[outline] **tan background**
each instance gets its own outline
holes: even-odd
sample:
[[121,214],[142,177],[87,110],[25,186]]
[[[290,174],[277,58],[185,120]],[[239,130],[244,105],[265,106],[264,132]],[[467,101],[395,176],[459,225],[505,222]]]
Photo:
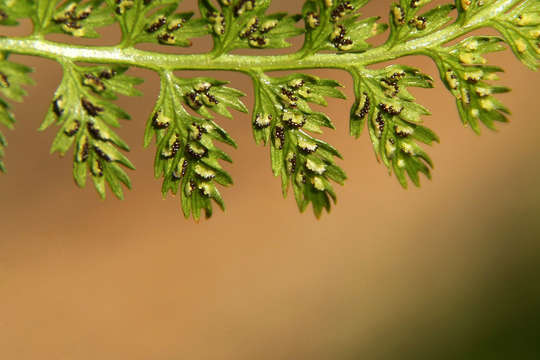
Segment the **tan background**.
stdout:
[[[60,78],[60,66],[48,60],[14,57],[35,67],[37,86],[31,87],[25,103],[16,105],[17,130],[8,132],[7,163],[9,174],[0,177],[0,358],[13,360],[54,359],[93,360],[141,359],[283,360],[302,359],[539,359],[540,287],[538,280],[540,265],[540,165],[538,93],[540,76],[525,69],[507,52],[495,58],[507,71],[502,80],[515,91],[500,97],[513,111],[511,124],[501,126],[498,134],[485,130],[481,138],[461,126],[453,101],[437,80],[435,90],[416,91],[419,101],[433,111],[426,124],[439,134],[442,142],[429,150],[436,164],[433,181],[424,180],[422,188],[404,191],[375,160],[367,136],[356,142],[347,135],[348,108],[352,101],[332,101],[327,111],[338,127],[324,136],[341,150],[346,160],[340,163],[350,176],[345,186],[337,189],[339,204],[318,222],[310,213],[298,214],[293,198],[281,199],[279,181],[271,176],[267,149],[253,145],[248,116],[238,113],[234,120],[218,120],[238,142],[240,150],[230,151],[236,163],[228,166],[236,186],[222,190],[228,206],[226,213],[217,211],[213,219],[196,224],[180,215],[178,198],[161,199],[160,182],[152,177],[153,150],[141,148],[144,125],[158,91],[157,77],[148,71],[132,71],[145,78],[143,98],[123,98],[118,102],[135,116],[118,131],[132,147],[130,157],[138,168],[132,175],[133,189],[124,200],[98,200],[93,188],[77,189],[72,181],[70,159],[47,154],[55,131],[36,132]],[[219,79],[230,79],[234,86],[251,93],[246,76],[215,72]],[[351,97],[351,80],[343,72],[321,71],[315,74],[340,80]],[[365,9],[368,15],[385,14],[390,1],[374,1]],[[403,60],[435,75],[435,67],[424,58]],[[273,10],[299,10],[301,1],[274,2]],[[105,43],[114,44],[119,36],[115,28],[107,30]],[[0,28],[3,33],[24,34],[29,26],[18,30]],[[208,47],[209,41],[197,43],[198,51]],[[189,0],[181,8],[194,7]]]

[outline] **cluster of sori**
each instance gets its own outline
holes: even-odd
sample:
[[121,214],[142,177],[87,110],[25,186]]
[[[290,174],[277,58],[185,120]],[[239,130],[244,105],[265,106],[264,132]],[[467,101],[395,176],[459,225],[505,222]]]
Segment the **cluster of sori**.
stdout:
[[492,95],[508,91],[507,87],[494,86],[488,82],[498,79],[497,72],[501,71],[500,68],[486,65],[486,59],[481,55],[487,52],[502,50],[504,48],[497,37],[471,37],[449,48],[440,51],[441,56],[437,62],[443,80],[446,86],[456,98],[459,111],[463,121],[478,133],[480,131],[479,122],[483,123],[490,128],[494,128],[494,122],[507,122],[505,114],[509,111]]
[[62,30],[75,36],[79,37],[85,35],[85,30],[82,25],[82,22],[89,17],[94,9],[92,4],[87,4],[82,6],[79,6],[78,2],[67,2],[58,9],[56,13],[53,17],[53,21],[61,26]]
[[130,184],[129,178],[120,165],[134,170],[133,165],[120,150],[129,150],[127,144],[110,128],[119,126],[118,120],[130,117],[123,111],[109,101],[116,99],[118,93],[126,95],[135,95],[139,93],[133,87],[141,80],[124,74],[127,68],[98,66],[90,67],[77,66],[71,63],[66,63],[66,73],[56,92],[48,113],[40,128],[44,130],[53,124],[59,125],[60,129],[53,142],[51,151],[63,155],[74,145],[73,170],[74,179],[79,186],[84,186],[89,173],[100,196],[104,198],[106,194],[105,187],[107,183],[113,192],[119,199],[123,197],[122,183],[129,188]]
[[393,66],[385,69],[373,71],[362,69],[355,79],[355,88],[356,102],[351,112],[351,135],[358,137],[362,133],[362,129],[367,121],[370,135],[377,155],[388,168],[395,173],[402,186],[407,187],[406,172],[415,185],[419,185],[419,171],[429,177],[432,163],[429,157],[417,143],[417,141],[429,144],[438,140],[435,134],[421,125],[421,116],[430,113],[420,105],[414,103],[414,98],[406,88],[411,86],[432,87],[431,79],[427,76],[420,73],[414,69],[402,66]]
[[[134,0],[115,0],[115,10],[116,14],[121,15],[123,15],[126,11],[134,6],[135,2]],[[143,0],[144,5],[148,5],[153,1],[151,0]]]
[[158,152],[155,162],[157,176],[164,175],[162,190],[164,195],[169,191],[175,194],[180,188],[182,205],[186,217],[193,213],[194,218],[199,219],[201,208],[207,217],[211,215],[212,211],[211,202],[212,198],[222,209],[224,204],[216,184],[227,185],[232,184],[232,178],[219,166],[218,159],[231,160],[213,145],[213,139],[219,139],[223,136],[221,129],[211,120],[196,118],[191,118],[192,122],[187,127],[187,137],[183,137],[174,120],[175,114],[166,113],[163,109],[158,109],[151,118],[151,125],[161,139],[158,144]]
[[[231,161],[230,157],[215,145],[214,140],[233,146],[237,146],[222,128],[211,119],[212,115],[209,110],[228,117],[232,117],[225,107],[229,107],[241,111],[247,111],[239,99],[244,94],[236,90],[226,87],[224,83],[211,78],[180,79],[170,74],[163,79],[160,98],[148,122],[144,145],[149,145],[152,137],[156,137],[157,149],[154,165],[156,177],[163,177],[162,192],[164,196],[169,192],[175,194],[179,193],[185,217],[193,216],[197,220],[201,215],[202,210],[207,217],[212,214],[212,200],[223,208],[225,204],[216,185],[226,186],[232,184],[232,179],[221,167],[219,160]],[[190,114],[190,110],[198,113],[201,117]],[[179,101],[186,106],[179,105]]]
[[[225,35],[227,26],[226,19],[228,13],[230,16],[231,26],[236,25],[242,25],[238,33],[239,39],[247,41],[250,47],[259,48],[263,48],[269,46],[269,39],[265,36],[278,25],[278,19],[274,18],[267,18],[256,16],[245,18],[248,14],[252,14],[256,7],[256,0],[239,0],[235,2],[228,0],[220,0],[221,11],[216,9],[209,13],[208,18],[212,25],[212,29],[215,35],[219,37]],[[238,19],[242,17],[242,21]]]
[[203,105],[210,107],[219,104],[218,100],[215,96],[211,94],[210,90],[212,86],[212,84],[208,82],[201,82],[193,87],[193,89],[187,93],[185,97],[187,103],[192,109],[196,110],[200,109]]
[[[109,183],[114,193],[121,198],[122,194],[118,180],[129,187],[129,180],[124,172],[113,162],[119,162],[131,168],[133,167],[129,161],[114,148],[115,145],[127,148],[123,142],[112,133],[100,118],[104,111],[104,107],[94,104],[90,99],[83,97],[80,101],[80,111],[76,111],[72,108],[68,109],[70,113],[66,114],[65,94],[61,94],[56,97],[51,106],[58,122],[63,122],[62,131],[57,137],[55,144],[62,151],[68,150],[64,146],[75,141],[74,160],[74,173],[75,179],[80,186],[84,185],[87,169],[88,169],[100,195],[105,197],[105,180]],[[61,140],[62,135],[70,140]]]
[[258,17],[252,17],[241,31],[240,30],[239,37],[242,39],[248,39],[248,42],[251,47],[259,48],[266,47],[269,42],[267,38],[266,39],[264,35],[276,27],[279,21],[275,19],[269,19],[263,22],[260,22]]
[[[316,215],[320,215],[322,209],[330,209],[330,199],[336,200],[331,181],[342,184],[346,177],[344,173],[334,162],[334,157],[340,157],[339,153],[331,146],[311,136],[308,132],[321,132],[321,126],[332,127],[330,120],[324,114],[312,111],[307,102],[326,104],[321,94],[325,94],[330,96],[341,97],[341,93],[335,88],[339,85],[335,82],[302,75],[293,75],[282,78],[268,78],[264,76],[259,80],[263,83],[269,84],[270,88],[264,90],[266,94],[272,94],[272,98],[257,97],[256,109],[262,110],[255,113],[253,119],[253,127],[256,139],[270,140],[272,163],[275,175],[281,176],[284,195],[292,183],[292,185],[299,208],[303,211],[311,202]],[[280,104],[279,108],[271,103]]]
[[321,12],[329,13],[329,21],[334,24],[333,31],[329,34],[329,39],[336,49],[345,51],[351,49],[354,41],[347,34],[347,29],[344,24],[339,24],[340,20],[348,14],[353,13],[355,9],[354,5],[349,1],[342,1],[324,0],[324,8],[318,10],[320,11],[310,11],[305,14],[306,26],[310,29],[316,29],[321,23],[321,17],[326,21],[326,16],[322,15]]
[[304,48],[309,54],[323,50],[346,52],[350,51],[359,52],[367,50],[370,46],[365,40],[380,33],[386,29],[387,25],[377,23],[378,17],[360,19],[359,9],[367,3],[367,1],[361,0],[314,0],[305,2],[302,12],[306,31],[306,39]]
[[147,25],[145,31],[149,34],[155,34],[157,40],[161,43],[166,45],[170,45],[175,44],[176,41],[175,32],[181,29],[186,21],[186,18],[182,17],[175,16],[170,19],[164,15],[158,15]]

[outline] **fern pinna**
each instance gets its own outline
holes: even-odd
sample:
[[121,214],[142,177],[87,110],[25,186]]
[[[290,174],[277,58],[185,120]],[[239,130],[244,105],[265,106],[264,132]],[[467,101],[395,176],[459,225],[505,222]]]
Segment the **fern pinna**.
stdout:
[[[117,197],[123,198],[123,186],[130,188],[130,181],[125,169],[135,169],[124,153],[130,148],[113,130],[129,114],[113,103],[118,94],[132,96],[141,95],[135,86],[143,81],[126,73],[131,66],[154,70],[161,79],[161,90],[154,109],[148,117],[144,141],[145,147],[155,142],[155,176],[163,178],[162,192],[179,194],[183,214],[197,219],[211,215],[214,202],[224,209],[220,188],[234,182],[219,161],[233,161],[220,145],[236,146],[235,142],[215,120],[215,115],[232,118],[232,111],[248,112],[241,99],[245,95],[222,81],[207,77],[179,78],[174,70],[218,70],[243,72],[253,80],[255,102],[250,124],[256,142],[269,147],[272,172],[281,178],[283,195],[291,188],[301,211],[311,205],[317,217],[337,199],[332,185],[345,183],[346,175],[334,160],[341,157],[337,149],[319,138],[323,128],[335,127],[328,115],[312,109],[311,104],[325,105],[329,97],[345,99],[337,82],[302,73],[306,69],[332,68],[348,71],[353,78],[355,99],[350,111],[350,134],[357,138],[367,130],[377,157],[405,188],[409,181],[418,186],[421,173],[429,178],[432,162],[424,147],[438,141],[437,135],[421,123],[429,111],[417,102],[408,90],[413,87],[433,88],[432,78],[417,69],[397,64],[376,70],[371,65],[410,55],[425,55],[434,60],[444,84],[455,99],[462,122],[478,133],[483,126],[494,128],[497,122],[506,122],[508,110],[495,96],[509,89],[496,84],[499,68],[486,62],[485,54],[502,50],[508,45],[520,61],[533,70],[537,70],[540,53],[540,0],[458,0],[435,6],[431,0],[401,0],[389,3],[388,25],[378,17],[364,17],[360,11],[370,0],[306,0],[298,14],[268,13],[270,0],[198,0],[198,14],[177,12],[178,0],[0,0],[0,26],[17,26],[19,19],[31,19],[34,31],[27,37],[0,37],[0,123],[11,129],[15,121],[7,100],[22,101],[24,86],[32,83],[29,68],[9,60],[10,54],[32,55],[56,60],[63,67],[63,76],[40,129],[56,126],[58,131],[51,150],[63,154],[73,151],[73,177],[80,187],[90,177],[101,197],[106,197],[106,184]],[[99,37],[99,28],[115,23],[121,27],[122,39],[118,45],[85,47],[46,40],[46,34],[57,33],[90,38]],[[146,43],[185,47],[196,37],[212,36],[214,46],[208,53],[179,55],[139,50],[134,45]],[[289,39],[303,35],[304,43],[298,51],[284,55],[272,55],[258,50],[289,47]],[[501,36],[466,35],[481,28],[494,28]],[[381,46],[371,46],[369,39],[386,31],[390,32]],[[6,171],[2,161],[7,140],[0,133],[0,171]],[[255,53],[248,55],[231,54],[235,49],[252,49]],[[275,76],[275,70],[292,71],[288,76]]]

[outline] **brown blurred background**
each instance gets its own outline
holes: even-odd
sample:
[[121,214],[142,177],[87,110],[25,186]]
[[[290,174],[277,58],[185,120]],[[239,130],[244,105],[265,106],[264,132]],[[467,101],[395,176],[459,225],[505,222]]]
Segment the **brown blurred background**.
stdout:
[[[36,86],[30,87],[25,103],[16,105],[17,131],[8,131],[7,163],[9,174],[0,177],[0,359],[146,360],[185,359],[239,360],[346,359],[540,359],[540,221],[540,163],[538,95],[540,75],[530,72],[507,52],[493,58],[508,71],[501,78],[514,92],[500,97],[513,111],[510,122],[495,133],[486,129],[481,137],[461,126],[453,100],[437,80],[436,89],[417,91],[418,101],[433,110],[425,123],[439,134],[442,142],[429,150],[436,164],[433,181],[424,180],[421,188],[404,191],[375,159],[367,135],[357,142],[347,135],[352,83],[347,74],[334,71],[312,72],[343,82],[349,101],[331,101],[327,111],[336,122],[336,131],[328,131],[324,137],[341,151],[345,159],[340,163],[350,176],[345,186],[337,189],[339,200],[332,213],[317,221],[310,213],[298,214],[293,198],[281,199],[279,180],[271,176],[268,149],[253,145],[248,114],[237,114],[234,120],[218,119],[240,145],[230,152],[236,163],[226,166],[236,181],[234,187],[222,190],[229,209],[197,224],[183,219],[178,198],[161,199],[160,182],[152,177],[153,149],[141,148],[145,122],[159,90],[156,74],[132,69],[132,73],[145,78],[143,98],[121,98],[119,103],[134,116],[118,132],[132,147],[130,157],[138,169],[130,174],[134,185],[124,201],[98,199],[91,185],[82,191],[72,183],[70,159],[47,154],[56,129],[36,132],[62,74],[59,66],[51,61],[15,56],[17,60],[35,67]],[[211,73],[218,78],[231,80],[233,86],[252,94],[248,78],[231,73]],[[373,1],[364,11],[369,15],[386,14],[390,1]],[[272,10],[300,11],[301,1],[273,1]],[[409,58],[402,61],[436,75],[434,66],[424,58]],[[120,36],[115,27],[104,30],[104,39],[89,42],[114,44]],[[18,29],[0,28],[2,34],[27,34],[30,28],[28,24]],[[195,44],[198,52],[209,48],[209,40]],[[194,1],[186,1],[182,9],[194,8]]]

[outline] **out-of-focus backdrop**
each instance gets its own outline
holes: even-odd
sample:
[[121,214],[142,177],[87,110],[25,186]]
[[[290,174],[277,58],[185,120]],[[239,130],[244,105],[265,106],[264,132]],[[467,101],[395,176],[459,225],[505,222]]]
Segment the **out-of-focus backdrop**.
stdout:
[[[62,74],[58,65],[51,61],[15,56],[17,60],[36,67],[35,80],[24,103],[16,105],[17,131],[8,131],[7,174],[0,176],[0,358],[16,360],[52,359],[87,360],[209,359],[213,360],[372,359],[383,360],[428,359],[540,359],[540,154],[539,75],[528,71],[507,52],[492,58],[507,71],[501,78],[514,92],[500,97],[513,111],[510,124],[499,126],[500,132],[485,130],[480,137],[461,126],[454,102],[438,80],[434,90],[415,91],[419,102],[433,110],[425,123],[439,134],[442,142],[429,150],[436,164],[432,181],[424,180],[421,189],[403,190],[376,160],[366,135],[357,142],[348,136],[348,109],[352,101],[332,101],[327,110],[337,126],[324,137],[344,154],[341,164],[350,176],[345,186],[337,189],[339,200],[332,213],[317,221],[311,213],[299,214],[292,198],[282,200],[279,181],[271,175],[268,149],[253,145],[248,114],[236,114],[234,120],[218,119],[239,143],[239,149],[231,152],[235,162],[227,167],[236,181],[234,187],[223,190],[228,210],[198,224],[182,217],[178,198],[161,199],[160,182],[152,177],[153,149],[141,148],[144,125],[159,90],[156,74],[132,69],[132,73],[145,78],[143,98],[121,98],[119,103],[134,116],[119,132],[132,147],[130,155],[138,170],[132,173],[133,187],[124,200],[99,201],[93,188],[79,189],[72,183],[70,159],[47,154],[56,130],[36,132]],[[250,94],[252,89],[246,76],[227,73],[211,73]],[[351,98],[351,79],[342,72],[318,71],[313,74],[340,80]],[[372,1],[365,14],[386,16],[390,1]],[[409,58],[402,61],[436,75],[434,66],[424,58]],[[113,44],[120,38],[116,27],[105,29],[103,39],[88,43]],[[300,11],[301,1],[273,2],[272,10]],[[18,29],[0,28],[2,34],[27,34],[29,23]],[[210,41],[195,43],[195,52],[209,49]],[[193,9],[195,0],[182,3],[182,9]]]

